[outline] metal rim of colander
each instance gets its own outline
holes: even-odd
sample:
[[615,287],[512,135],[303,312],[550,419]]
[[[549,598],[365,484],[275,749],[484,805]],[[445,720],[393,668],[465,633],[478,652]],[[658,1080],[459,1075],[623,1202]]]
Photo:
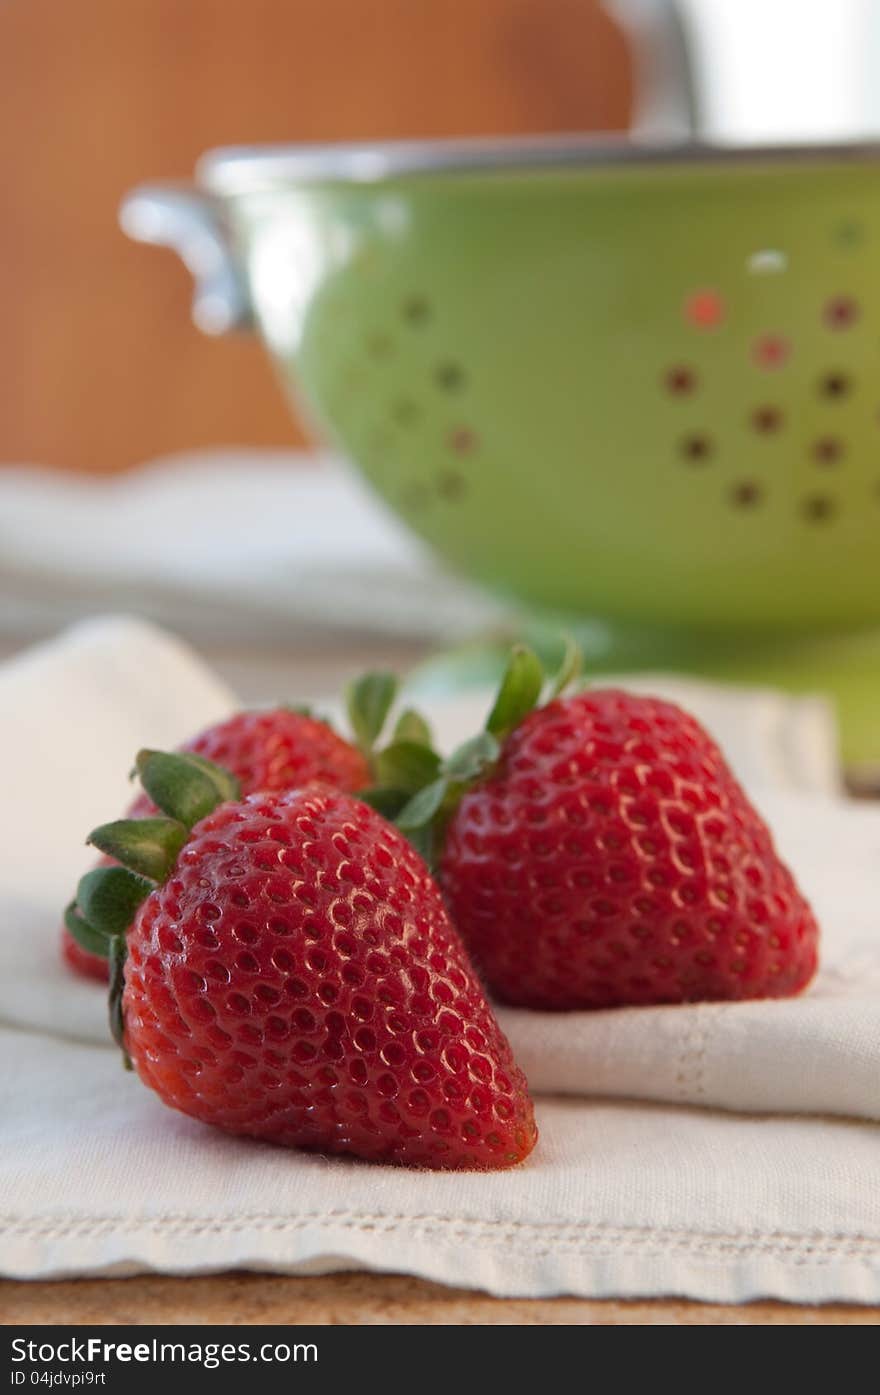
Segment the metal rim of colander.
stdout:
[[271,145],[223,147],[207,152],[198,163],[197,173],[200,184],[218,194],[243,193],[290,182],[330,182],[375,183],[400,177],[439,173],[459,173],[560,168],[596,168],[693,164],[730,164],[872,162],[880,159],[880,142],[798,145],[714,145],[690,141],[679,143],[638,141],[633,138],[569,134],[552,136],[480,138],[445,140]]

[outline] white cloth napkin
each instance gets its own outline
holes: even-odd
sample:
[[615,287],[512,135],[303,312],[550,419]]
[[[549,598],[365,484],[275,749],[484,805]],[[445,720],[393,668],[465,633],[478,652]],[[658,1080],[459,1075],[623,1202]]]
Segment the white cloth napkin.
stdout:
[[114,478],[79,477],[39,467],[3,468],[0,479],[0,631],[33,634],[103,608],[107,597],[193,635],[289,641],[296,632],[449,638],[484,628],[504,614],[501,606],[465,582],[447,574],[350,468],[329,457],[287,451],[223,448],[166,457]]
[[[117,619],[86,625],[0,670],[0,765],[14,794],[4,816],[0,884],[0,1271],[14,1275],[119,1272],[148,1268],[191,1273],[236,1265],[309,1272],[361,1266],[411,1272],[507,1294],[679,1294],[730,1301],[766,1294],[802,1301],[880,1299],[880,1130],[880,1032],[880,938],[876,900],[880,859],[880,810],[847,804],[833,793],[825,709],[766,694],[733,694],[674,681],[677,695],[707,720],[725,711],[733,722],[738,764],[818,910],[825,934],[822,973],[806,997],[792,1001],[557,1015],[503,1011],[501,1018],[539,1099],[540,1144],[532,1160],[510,1175],[444,1177],[306,1157],[220,1136],[166,1110],[120,1067],[106,1041],[102,990],[67,976],[57,961],[58,913],[88,857],[82,833],[125,801],[124,772],[137,745],[170,743],[230,710],[233,698],[180,643],[142,623]],[[434,713],[448,738],[473,721],[473,703],[458,702]]]

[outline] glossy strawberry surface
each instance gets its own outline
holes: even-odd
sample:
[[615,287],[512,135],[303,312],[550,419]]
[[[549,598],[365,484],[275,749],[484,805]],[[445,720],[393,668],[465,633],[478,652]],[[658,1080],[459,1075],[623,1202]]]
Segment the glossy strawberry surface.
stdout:
[[365,804],[328,788],[312,788],[225,804],[195,826],[166,883],[147,896],[129,933],[123,1002],[126,1047],[142,1080],[175,1109],[234,1133],[320,1151],[427,1167],[487,1169],[512,1166],[529,1153],[537,1135],[527,1088],[426,866],[400,833]]
[[465,794],[448,828],[440,876],[451,915],[496,996],[509,1003],[550,1010],[781,996],[797,993],[811,980],[817,964],[818,928],[809,906],[777,854],[769,830],[740,787],[713,741],[694,719],[673,704],[614,690],[593,690],[534,711],[507,738],[494,774]]
[[[231,771],[239,780],[244,795],[260,790],[279,791],[317,780],[349,793],[365,787],[369,781],[369,769],[364,755],[322,721],[305,714],[283,707],[241,712],[200,732],[179,748],[211,760]],[[77,945],[64,926],[61,933],[62,954],[69,967],[81,975],[106,982],[108,975],[107,961]],[[144,817],[157,812],[151,802],[142,794],[133,803],[125,817]]]

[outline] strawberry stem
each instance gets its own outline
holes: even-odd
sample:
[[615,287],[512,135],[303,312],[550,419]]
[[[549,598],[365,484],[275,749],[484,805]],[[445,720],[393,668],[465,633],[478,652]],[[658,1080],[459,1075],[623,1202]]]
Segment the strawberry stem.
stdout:
[[[581,672],[582,654],[576,643],[568,639],[557,673],[548,680],[542,662],[532,650],[522,644],[513,647],[496,696],[483,730],[442,760],[430,745],[398,740],[371,760],[378,784],[358,796],[396,823],[432,868],[441,851],[445,829],[466,791],[490,776],[500,757],[503,743],[520,722],[542,702],[556,699]],[[408,733],[426,735],[430,740],[430,732],[417,714],[405,714],[397,725]]]

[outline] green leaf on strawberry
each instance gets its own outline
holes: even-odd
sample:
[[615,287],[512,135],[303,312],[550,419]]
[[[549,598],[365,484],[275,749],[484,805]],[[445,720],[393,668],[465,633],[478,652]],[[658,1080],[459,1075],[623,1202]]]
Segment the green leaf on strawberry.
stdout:
[[89,953],[105,959],[109,958],[111,937],[92,926],[86,921],[74,900],[67,905],[64,914],[64,924],[75,943]]
[[391,745],[376,753],[374,760],[375,775],[379,783],[412,793],[417,791],[437,777],[440,767],[440,757],[429,746],[409,740],[396,739]]
[[357,799],[366,804],[391,822],[395,822],[398,816],[408,802],[410,797],[406,791],[390,786],[373,786],[357,794]]
[[187,829],[181,821],[165,818],[122,819],[100,826],[89,835],[89,844],[135,872],[154,881],[164,881],[186,839]]
[[125,933],[141,903],[152,889],[153,883],[122,866],[97,867],[80,878],[77,891],[77,905],[85,921],[95,930],[109,940]]
[[[360,797],[386,813],[413,842],[431,867],[436,862],[446,826],[466,791],[492,774],[506,736],[537,706],[547,683],[544,667],[534,651],[520,644],[513,649],[483,730],[442,759],[429,744],[393,742],[387,750],[372,756],[377,786],[361,793]],[[578,646],[568,642],[559,669],[549,683],[551,698],[563,690],[580,672],[581,658]],[[431,738],[427,725],[416,713],[405,713],[397,727]],[[401,791],[409,796],[401,803],[397,802]]]
[[240,793],[239,782],[228,770],[207,759],[191,753],[170,753],[142,749],[136,759],[136,769],[144,789],[156,806],[165,814],[189,828],[226,800],[239,798]]
[[346,704],[349,721],[359,749],[369,758],[382,731],[398,690],[398,681],[395,675],[382,671],[367,673],[349,685],[346,694]]
[[128,1070],[132,1070],[132,1064],[124,1043],[124,1023],[123,1010],[124,970],[127,953],[127,944],[123,935],[113,936],[110,944],[109,1015],[109,1020],[111,1035],[116,1045],[122,1050],[124,1066]]
[[394,821],[402,831],[411,832],[429,825],[441,809],[449,791],[449,781],[445,776],[441,776],[415,793]]
[[523,645],[514,646],[493,706],[486,721],[486,730],[500,740],[522,720],[538,703],[545,677],[543,667],[535,654]]
[[450,781],[465,783],[480,778],[488,772],[498,757],[500,750],[500,744],[497,736],[487,729],[460,745],[443,763],[443,771]]
[[393,741],[406,741],[430,748],[432,744],[432,735],[430,727],[422,715],[414,709],[408,708],[402,712],[393,729]]

